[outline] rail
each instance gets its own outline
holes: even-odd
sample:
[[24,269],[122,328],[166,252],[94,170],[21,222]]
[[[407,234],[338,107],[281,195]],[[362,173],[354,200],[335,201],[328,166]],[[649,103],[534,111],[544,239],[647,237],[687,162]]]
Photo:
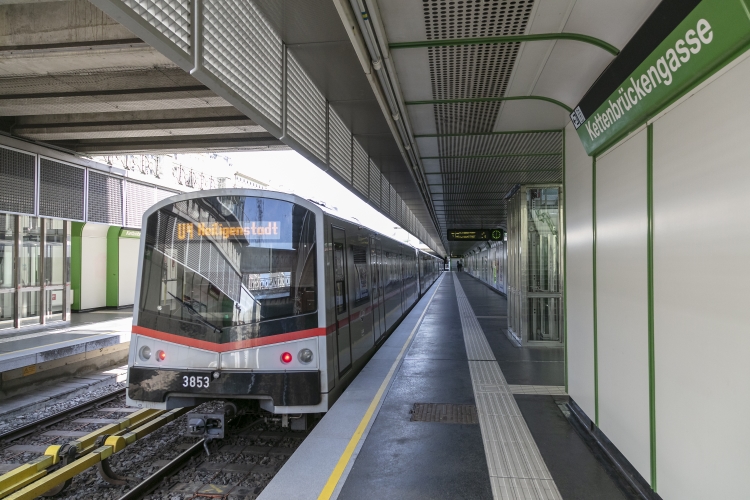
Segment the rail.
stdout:
[[[66,444],[49,446],[43,455],[0,476],[0,499],[17,500],[30,500],[44,494],[58,493],[66,487],[75,476],[95,465],[105,463],[109,457],[191,410],[190,406],[169,411],[148,409],[137,410],[128,417],[102,427],[84,436]],[[100,468],[100,473],[105,474],[111,469],[107,466]]]

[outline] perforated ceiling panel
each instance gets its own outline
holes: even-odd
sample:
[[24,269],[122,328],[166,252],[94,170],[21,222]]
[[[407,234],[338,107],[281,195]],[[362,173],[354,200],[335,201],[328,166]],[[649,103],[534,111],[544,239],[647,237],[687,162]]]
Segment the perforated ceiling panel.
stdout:
[[0,148],[0,211],[34,214],[35,174],[35,156],[4,148]]
[[368,170],[369,162],[369,157],[361,145],[355,139],[353,143],[353,185],[360,193],[366,197],[369,195],[368,190],[369,174]]
[[40,158],[39,214],[41,216],[84,221],[84,193],[85,169],[58,162],[44,158]]
[[292,53],[287,52],[287,133],[324,163],[326,160],[326,109],[327,105],[325,99],[302,68]]
[[352,135],[342,120],[333,109],[329,109],[329,166],[339,175],[349,183],[351,179],[352,145]]
[[[505,95],[520,45],[513,43],[436,47],[428,48],[428,55],[433,98],[438,100],[467,98],[500,97]],[[494,0],[466,0],[462,2],[448,2],[437,0],[424,0],[423,4],[427,39],[472,38],[524,34],[532,11],[533,0],[498,1]],[[462,133],[490,131],[502,103],[487,103],[460,103],[435,105],[435,116],[439,133]]]
[[122,214],[122,180],[108,175],[92,171],[89,171],[88,188],[88,212],[87,217],[88,221],[92,222],[116,225],[122,225],[123,221]]
[[124,4],[132,9],[147,22],[181,49],[188,53],[190,52],[191,24],[191,8],[192,2],[188,0],[123,0]]
[[370,158],[369,165],[369,198],[371,202],[375,207],[379,208],[381,201],[381,173],[376,164]]
[[221,82],[229,87],[243,98],[276,126],[281,128],[282,53],[282,44],[281,39],[264,16],[252,2],[245,0],[203,0],[203,66]]
[[391,187],[385,176],[381,175],[381,204],[380,202],[381,209],[385,214],[389,213],[390,201]]
[[156,202],[156,188],[131,182],[126,182],[126,208],[125,225],[128,227],[141,227],[143,213]]

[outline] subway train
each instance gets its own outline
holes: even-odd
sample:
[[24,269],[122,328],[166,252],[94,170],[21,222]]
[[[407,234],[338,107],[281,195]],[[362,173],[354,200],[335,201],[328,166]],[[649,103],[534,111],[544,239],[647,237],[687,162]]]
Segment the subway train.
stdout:
[[320,204],[289,194],[260,190],[224,189],[177,195],[157,203],[144,214],[128,370],[127,403],[135,407],[169,409],[196,405],[208,400],[258,400],[260,408],[283,416],[326,412],[416,302],[437,279],[443,267],[443,259],[384,236]]

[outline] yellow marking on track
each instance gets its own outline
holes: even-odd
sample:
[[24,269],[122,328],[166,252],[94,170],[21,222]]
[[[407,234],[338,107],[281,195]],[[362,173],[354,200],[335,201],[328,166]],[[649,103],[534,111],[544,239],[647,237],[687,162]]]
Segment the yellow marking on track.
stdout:
[[386,377],[382,383],[342,454],[319,496],[317,500],[329,500],[342,476],[345,469],[350,460],[357,445],[364,433],[387,387],[407,349],[410,345],[413,338],[419,328],[442,281],[442,275],[440,281],[416,324],[410,334],[396,359],[392,365]]

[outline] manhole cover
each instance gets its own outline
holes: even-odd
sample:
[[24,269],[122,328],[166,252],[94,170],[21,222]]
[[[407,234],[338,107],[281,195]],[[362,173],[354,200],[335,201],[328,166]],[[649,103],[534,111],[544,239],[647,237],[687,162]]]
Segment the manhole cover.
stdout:
[[415,403],[411,412],[411,421],[431,422],[461,424],[478,424],[477,409],[475,405],[463,405],[440,403]]

